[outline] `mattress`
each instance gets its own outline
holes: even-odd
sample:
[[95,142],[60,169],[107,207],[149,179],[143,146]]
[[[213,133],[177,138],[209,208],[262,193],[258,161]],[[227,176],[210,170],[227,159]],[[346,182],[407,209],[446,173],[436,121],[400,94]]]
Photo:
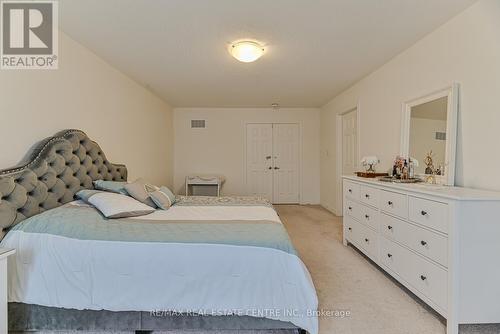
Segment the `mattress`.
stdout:
[[15,248],[17,252],[9,265],[9,302],[79,310],[140,311],[160,316],[173,313],[218,316],[236,315],[271,319],[289,322],[314,334],[318,332],[317,307],[317,296],[308,271],[298,256],[277,214],[269,203],[244,199],[184,199],[167,211],[159,210],[147,216],[132,218],[107,220],[94,208],[80,202],[73,202],[32,217],[15,226],[2,241],[1,246]]

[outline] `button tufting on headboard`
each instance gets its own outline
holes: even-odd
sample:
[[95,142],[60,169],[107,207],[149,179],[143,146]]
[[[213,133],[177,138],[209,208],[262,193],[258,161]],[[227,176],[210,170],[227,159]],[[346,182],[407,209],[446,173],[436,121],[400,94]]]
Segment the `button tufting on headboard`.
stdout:
[[29,217],[64,204],[74,200],[76,192],[84,188],[93,189],[92,181],[100,179],[106,180],[127,181],[127,168],[123,165],[113,164],[108,161],[98,144],[88,138],[84,132],[79,130],[64,130],[36,145],[34,149],[30,152],[24,163],[16,167],[0,171],[0,240],[4,236],[6,229]]

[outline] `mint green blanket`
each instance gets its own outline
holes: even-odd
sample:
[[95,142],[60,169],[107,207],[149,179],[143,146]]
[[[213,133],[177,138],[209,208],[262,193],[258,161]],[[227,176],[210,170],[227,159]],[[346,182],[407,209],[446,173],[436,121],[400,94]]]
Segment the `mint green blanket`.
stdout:
[[296,255],[295,250],[284,227],[281,223],[270,221],[188,221],[150,220],[137,218],[117,219],[106,219],[95,208],[88,206],[79,206],[65,205],[31,217],[12,228],[12,231],[22,231],[26,233],[41,233],[81,240],[90,240],[136,242],[182,243],[215,244],[272,248]]

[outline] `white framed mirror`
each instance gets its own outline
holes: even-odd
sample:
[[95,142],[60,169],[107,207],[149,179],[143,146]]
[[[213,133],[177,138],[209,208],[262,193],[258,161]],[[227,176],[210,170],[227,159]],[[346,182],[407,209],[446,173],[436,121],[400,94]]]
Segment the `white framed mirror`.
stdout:
[[443,89],[403,103],[403,107],[401,139],[401,156],[418,160],[418,165],[415,169],[415,175],[426,181],[446,185],[454,185],[458,107],[459,85],[455,83]]

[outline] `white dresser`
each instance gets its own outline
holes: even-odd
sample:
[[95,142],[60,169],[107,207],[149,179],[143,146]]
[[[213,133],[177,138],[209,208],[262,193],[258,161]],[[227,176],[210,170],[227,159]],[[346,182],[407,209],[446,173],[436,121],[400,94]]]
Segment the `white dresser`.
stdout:
[[402,284],[447,319],[447,334],[458,334],[458,324],[477,323],[500,323],[500,193],[463,188],[420,184],[405,184],[389,183],[352,176],[343,176],[343,226],[344,244],[351,243]]
[[8,323],[7,318],[7,282],[8,278],[7,271],[7,257],[15,253],[15,249],[0,248],[0,334],[7,334],[7,327]]

